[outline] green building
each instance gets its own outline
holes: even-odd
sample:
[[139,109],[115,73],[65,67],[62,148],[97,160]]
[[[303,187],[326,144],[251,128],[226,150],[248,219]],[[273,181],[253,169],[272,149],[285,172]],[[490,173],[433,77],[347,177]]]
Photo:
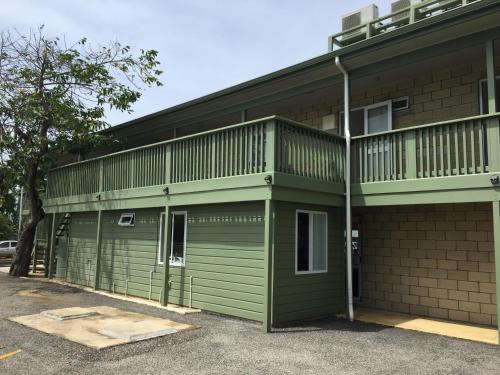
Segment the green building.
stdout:
[[352,305],[496,326],[499,278],[497,259],[500,255],[500,138],[498,73],[500,62],[500,1],[396,1],[391,14],[380,18],[374,6],[344,17],[344,32],[330,37],[328,53],[293,66],[186,103],[108,129],[111,134],[128,139],[128,145],[55,168],[48,174],[45,207],[49,214],[38,234],[50,250],[50,276],[98,289],[192,307],[260,322],[267,331],[273,326],[345,313],[352,318]]

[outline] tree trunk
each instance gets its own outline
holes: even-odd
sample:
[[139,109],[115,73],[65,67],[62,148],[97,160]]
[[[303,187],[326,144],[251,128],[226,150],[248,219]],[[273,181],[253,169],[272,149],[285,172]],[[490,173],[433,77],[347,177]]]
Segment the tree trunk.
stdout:
[[43,209],[43,205],[38,193],[36,181],[37,181],[37,165],[30,165],[27,169],[26,177],[25,181],[27,182],[26,192],[30,208],[30,215],[24,222],[21,228],[16,249],[16,253],[10,268],[9,274],[12,276],[28,276],[31,259],[31,255],[33,247],[37,224],[44,218],[45,214]]

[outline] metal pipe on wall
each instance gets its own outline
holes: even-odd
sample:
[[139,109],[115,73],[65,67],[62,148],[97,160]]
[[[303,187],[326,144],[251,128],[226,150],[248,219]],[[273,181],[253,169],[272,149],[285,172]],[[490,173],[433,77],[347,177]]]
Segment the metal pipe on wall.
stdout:
[[346,242],[347,294],[347,316],[350,321],[354,320],[353,303],[352,276],[352,227],[351,204],[351,179],[350,175],[351,167],[351,158],[350,145],[351,142],[349,116],[350,112],[349,100],[350,96],[349,79],[349,75],[348,73],[341,63],[339,56],[335,56],[335,64],[344,76],[344,133],[346,144],[346,163],[345,167],[346,205]]

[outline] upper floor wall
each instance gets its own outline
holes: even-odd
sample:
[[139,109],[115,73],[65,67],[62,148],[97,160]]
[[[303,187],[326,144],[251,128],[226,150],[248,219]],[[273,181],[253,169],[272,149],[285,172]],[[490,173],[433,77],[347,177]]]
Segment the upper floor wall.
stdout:
[[[408,77],[391,81],[390,77],[381,84],[374,75],[372,81],[375,83],[357,85],[352,90],[350,105],[352,109],[359,109],[379,103],[403,98],[408,100],[408,108],[399,110],[393,108],[392,115],[392,129],[399,129],[431,123],[479,115],[487,113],[481,106],[487,101],[483,100],[486,74],[486,65],[483,58],[478,61],[468,61],[469,55],[465,53],[461,64],[443,66],[437,63],[431,65],[427,71],[421,72],[415,72],[409,71]],[[337,134],[341,134],[339,127],[342,123],[341,118],[345,102],[340,94],[312,104],[308,103],[284,111],[279,115]],[[364,119],[362,114],[351,116],[351,132],[353,136],[364,134]],[[497,63],[496,71],[500,73],[500,63]]]

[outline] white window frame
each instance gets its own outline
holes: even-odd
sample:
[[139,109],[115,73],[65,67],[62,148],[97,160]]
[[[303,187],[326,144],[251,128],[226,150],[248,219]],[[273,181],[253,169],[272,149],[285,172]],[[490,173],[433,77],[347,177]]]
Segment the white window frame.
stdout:
[[392,129],[392,100],[388,100],[386,101],[380,102],[370,105],[364,107],[364,133],[365,135],[372,134],[378,134],[376,133],[368,133],[368,111],[375,108],[387,106],[388,108],[388,129],[383,131],[391,131]]
[[[328,237],[328,212],[324,211],[319,211],[298,209],[295,213],[295,275],[313,274],[317,274],[328,273],[328,258],[329,254]],[[311,225],[312,221],[309,221],[309,270],[305,271],[298,271],[298,213],[317,214],[324,215],[326,218],[326,228],[325,232],[326,248],[326,255],[325,270],[311,270],[313,262],[313,247],[312,240],[313,242],[312,230],[313,226]]]
[[160,214],[159,227],[159,238],[158,247],[157,258],[157,262],[160,266],[164,264],[163,259],[163,255],[161,251],[164,240],[164,228],[165,212],[161,212]]
[[[388,113],[390,114],[389,118],[388,131],[393,130],[393,119],[392,112],[393,114],[392,105],[393,100],[399,100],[405,97],[400,97],[400,98],[385,100],[387,101],[378,102],[370,105],[357,107],[353,108],[350,108],[350,112],[356,111],[363,110],[363,129],[364,135],[368,135],[367,131],[368,127],[368,123],[367,120],[368,116],[367,111],[370,109],[386,105],[389,107]],[[342,119],[344,115],[344,111],[340,111],[338,119],[339,127],[339,134],[343,134],[343,130],[341,127]],[[400,110],[405,110],[409,108],[408,108]],[[371,134],[376,134],[375,132]]]
[[[186,261],[187,236],[187,211],[172,211],[171,214],[172,217],[171,222],[171,238],[170,245],[169,260],[169,264],[170,266],[179,267],[185,267]],[[174,235],[173,237],[174,231],[174,215],[184,215],[185,218],[184,223],[184,234],[183,255],[183,259],[182,263],[176,262],[172,262],[173,245]]]
[[[479,111],[480,115],[484,115],[485,114],[483,111],[483,104],[482,87],[483,82],[487,82],[487,78],[485,78],[479,80],[479,89],[478,87],[479,93]],[[500,79],[500,75],[496,75],[498,76],[495,76],[495,81]],[[500,111],[500,108],[497,108],[497,111]]]
[[[118,226],[126,227],[130,227],[135,226],[135,213],[130,213],[130,212],[128,213],[122,213],[118,221]],[[131,216],[132,218],[132,224],[122,222],[122,219],[127,216]]]

